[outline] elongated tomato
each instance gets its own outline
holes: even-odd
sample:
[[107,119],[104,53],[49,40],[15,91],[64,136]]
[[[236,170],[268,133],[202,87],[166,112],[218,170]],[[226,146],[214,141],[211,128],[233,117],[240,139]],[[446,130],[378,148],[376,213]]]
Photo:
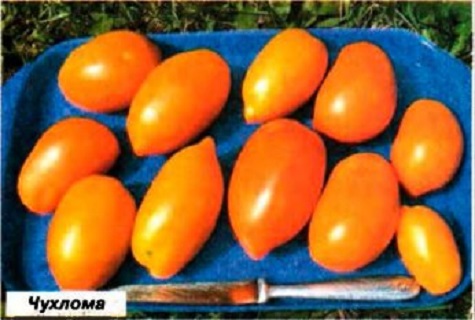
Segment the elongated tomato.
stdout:
[[24,163],[18,179],[18,193],[23,204],[31,211],[38,214],[45,214],[53,211],[68,188],[76,181],[91,174],[105,172],[113,165],[119,154],[119,144],[113,133],[105,126],[91,119],[71,117],[58,122],[45,131],[37,142]]
[[159,64],[161,57],[160,50],[144,36],[134,32],[125,30],[118,30],[105,33],[98,36],[87,42],[71,52],[60,69],[58,79],[60,88],[66,99],[75,106],[81,109],[94,112],[110,112],[127,108],[142,83],[155,66]]
[[391,160],[398,174],[399,179],[407,191],[413,196],[419,196],[445,186],[453,177],[460,165],[463,151],[463,135],[459,124],[453,113],[444,105],[437,101],[424,99],[415,101],[406,111],[403,117],[397,134],[391,149]]
[[215,226],[221,208],[224,190],[224,183],[213,140],[208,137],[197,144],[184,148],[170,158],[161,169],[153,181],[140,206],[133,233],[132,244],[132,250],[135,258],[141,265],[145,266],[153,277],[164,279],[174,276],[195,256],[210,236]]
[[127,120],[127,130],[134,152],[140,156],[167,153],[183,146],[200,133],[216,118],[226,103],[231,84],[230,69],[226,62],[216,53],[206,49],[201,49],[178,54],[166,60],[152,72],[140,89],[133,101]]
[[358,153],[341,160],[332,171],[326,186],[316,207],[310,224],[309,235],[309,248],[312,259],[317,263],[334,272],[348,272],[361,268],[374,260],[380,255],[390,242],[395,233],[399,219],[399,198],[397,177],[391,165],[381,156],[373,153]]
[[317,134],[296,121],[287,119],[277,119],[264,124],[249,138],[238,157],[233,170],[229,186],[228,199],[229,216],[231,225],[238,240],[249,257],[255,260],[261,259],[275,248],[287,242],[297,235],[308,221],[318,200],[323,183],[326,164],[326,150],[323,142]]
[[262,122],[290,114],[298,108],[310,98],[322,81],[328,65],[328,52],[324,43],[303,29],[292,28],[280,32],[270,40],[257,56],[250,66],[244,79],[242,92],[244,103],[244,117],[247,123],[255,123]]
[[415,277],[416,281],[430,293],[434,295],[439,295],[444,294],[454,289],[460,282],[462,275],[462,271],[460,255],[452,231],[448,225],[440,215],[431,209],[425,206],[412,206],[414,207],[403,206],[401,220],[398,228],[397,237],[398,249],[404,264],[410,273]]
[[320,132],[340,142],[351,143],[361,142],[374,137],[384,130],[390,122],[395,111],[397,95],[396,81],[391,61],[383,50],[376,45],[366,42],[357,42],[344,47],[339,54],[334,65],[320,88],[315,101],[313,123],[314,128]]
[[131,195],[117,179],[101,175],[91,175],[73,184],[62,199],[53,217],[48,230],[47,245],[47,258],[50,269],[60,289],[89,290],[97,289],[102,286],[114,275],[125,258],[129,249],[136,209],[135,202]]

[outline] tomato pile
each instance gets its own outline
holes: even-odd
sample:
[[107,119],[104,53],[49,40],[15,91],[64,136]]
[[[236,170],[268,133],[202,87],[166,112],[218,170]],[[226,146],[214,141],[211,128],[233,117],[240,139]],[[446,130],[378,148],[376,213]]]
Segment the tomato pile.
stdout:
[[[251,260],[260,260],[304,230],[308,230],[308,253],[315,263],[335,273],[357,271],[378,258],[394,238],[402,261],[411,275],[431,294],[438,295],[452,291],[462,279],[461,257],[451,229],[439,213],[424,205],[408,206],[401,201],[401,192],[417,198],[442,188],[450,182],[460,166],[463,150],[463,134],[457,119],[448,107],[437,101],[425,99],[414,101],[404,112],[392,144],[389,159],[372,152],[359,152],[342,159],[328,172],[328,156],[333,150],[326,148],[323,136],[339,143],[353,145],[371,140],[381,134],[393,119],[397,104],[397,84],[391,60],[379,46],[363,41],[349,44],[342,48],[331,67],[325,43],[302,29],[288,29],[280,32],[263,47],[249,67],[242,83],[243,117],[246,123],[260,125],[244,144],[234,164],[229,182],[226,187],[213,138],[206,135],[191,145],[216,119],[226,104],[231,88],[231,72],[228,64],[217,52],[201,49],[179,53],[162,61],[160,48],[145,37],[130,31],[112,31],[92,39],[71,52],[59,71],[58,85],[66,100],[76,107],[90,112],[107,113],[129,108],[125,128],[133,152],[138,157],[166,154],[170,156],[153,180],[139,205],[122,183],[106,173],[117,160],[120,152],[117,138],[105,125],[84,117],[72,117],[59,121],[44,132],[24,162],[18,180],[18,195],[28,210],[39,215],[54,213],[47,234],[47,260],[55,280],[61,289],[95,289],[101,287],[115,274],[130,250],[135,260],[155,278],[166,279],[178,274],[199,252],[215,228],[222,208],[226,208],[235,238]],[[287,117],[311,99],[315,92],[312,129]]]

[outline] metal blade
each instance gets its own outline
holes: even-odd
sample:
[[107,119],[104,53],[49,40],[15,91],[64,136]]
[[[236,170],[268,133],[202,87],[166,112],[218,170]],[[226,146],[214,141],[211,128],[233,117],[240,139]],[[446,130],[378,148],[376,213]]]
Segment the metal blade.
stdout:
[[117,288],[114,290],[126,291],[128,302],[148,302],[178,304],[185,304],[228,305],[251,304],[257,302],[258,290],[256,281],[244,281],[243,282],[215,283],[172,284],[160,285],[130,285]]
[[322,299],[359,301],[390,301],[405,300],[413,298],[418,295],[420,291],[420,287],[414,279],[404,276],[385,276],[380,277],[358,278],[353,278],[323,282],[310,283],[290,285],[267,285],[263,291],[266,298],[299,298]]

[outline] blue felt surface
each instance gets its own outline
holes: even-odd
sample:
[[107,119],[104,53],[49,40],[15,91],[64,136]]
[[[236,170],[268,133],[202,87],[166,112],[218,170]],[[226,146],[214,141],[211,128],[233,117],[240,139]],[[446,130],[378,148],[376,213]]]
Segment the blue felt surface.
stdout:
[[[398,85],[398,110],[388,129],[376,139],[359,146],[346,146],[324,139],[328,150],[330,170],[339,159],[358,151],[374,151],[387,156],[402,113],[411,102],[420,98],[430,98],[440,100],[452,109],[462,124],[465,141],[463,162],[457,175],[447,188],[415,201],[403,197],[404,203],[424,203],[439,211],[452,226],[462,254],[464,273],[463,281],[455,290],[444,296],[434,297],[424,293],[412,301],[388,303],[303,300],[276,300],[262,306],[218,307],[177,306],[145,304],[130,304],[129,309],[172,311],[225,311],[344,308],[413,307],[443,303],[459,295],[470,284],[471,248],[471,123],[471,84],[470,69],[460,62],[418,36],[403,30],[373,30],[328,29],[311,31],[327,44],[332,64],[337,53],[343,45],[360,40],[368,40],[381,46],[389,55],[395,67]],[[139,202],[151,180],[166,158],[158,156],[140,159],[133,156],[124,131],[126,111],[108,115],[99,115],[82,112],[69,105],[58,90],[57,73],[67,54],[86,40],[78,39],[62,43],[51,48],[32,63],[26,66],[4,85],[2,93],[2,278],[8,290],[57,290],[45,260],[45,239],[50,217],[39,217],[28,213],[21,204],[16,193],[16,181],[21,165],[37,139],[44,130],[60,119],[73,115],[93,118],[109,126],[120,138],[122,151],[118,162],[110,173],[123,181]],[[226,281],[264,277],[271,283],[293,283],[334,279],[342,276],[324,270],[309,260],[306,244],[306,228],[296,239],[276,250],[261,262],[254,262],[247,258],[232,236],[227,219],[227,212],[223,208],[217,228],[204,248],[191,263],[169,282]],[[268,30],[207,33],[152,35],[152,39],[160,45],[166,57],[177,52],[203,47],[208,47],[220,53],[231,65],[233,77],[233,90],[224,111],[206,132],[216,139],[221,164],[227,179],[239,149],[256,127],[245,125],[241,115],[240,87],[245,70],[257,53],[276,31]],[[407,274],[396,254],[393,243],[375,263],[344,277]],[[157,283],[130,256],[106,288],[133,283]],[[312,105],[308,104],[292,116],[309,125]]]

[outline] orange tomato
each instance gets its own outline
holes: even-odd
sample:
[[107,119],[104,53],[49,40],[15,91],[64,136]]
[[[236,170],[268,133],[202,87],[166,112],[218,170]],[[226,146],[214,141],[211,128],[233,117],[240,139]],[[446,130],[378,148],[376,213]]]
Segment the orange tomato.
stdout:
[[164,165],[154,179],[140,206],[134,228],[132,240],[132,251],[135,258],[141,265],[145,266],[153,277],[164,279],[171,277],[180,271],[198,252],[210,236],[216,224],[221,207],[224,190],[224,183],[213,140],[208,137],[195,145],[184,148],[171,157]]
[[47,260],[53,276],[61,289],[92,290],[100,287],[106,283],[116,272],[128,253],[136,209],[134,200],[130,194],[117,179],[101,175],[91,175],[73,184],[62,199],[52,219],[48,230],[47,241]]
[[411,207],[403,206],[401,220],[398,228],[397,237],[397,241],[398,249],[404,264],[410,273],[415,277],[416,281],[430,293],[434,295],[440,295],[448,292],[455,288],[461,280],[462,274],[461,262],[459,252],[454,237],[450,228],[440,215],[428,207],[419,205]]
[[105,126],[91,119],[71,117],[60,121],[49,128],[39,139],[23,164],[18,180],[18,193],[23,204],[31,211],[38,214],[45,214],[53,211],[68,188],[76,181],[91,174],[105,172],[113,165],[119,154],[119,144],[113,133]]
[[382,49],[373,44],[366,42],[357,42],[346,46],[341,50],[333,67],[324,81],[316,97],[314,109],[313,125],[315,129],[336,140],[347,143],[353,143],[365,141],[376,136],[386,128],[395,112],[397,95],[396,81],[391,61]]
[[228,210],[231,225],[238,240],[249,257],[255,260],[261,259],[275,248],[287,242],[297,235],[307,223],[318,200],[323,183],[326,164],[326,151],[323,141],[317,134],[296,121],[287,119],[277,119],[262,125],[249,139],[244,146],[235,164],[230,181],[228,196]]
[[230,70],[227,64],[218,54],[206,49],[202,49],[178,54],[166,60],[152,72],[140,89],[133,101],[127,120],[127,130],[134,152],[140,156],[167,153],[183,146],[200,133],[218,116],[225,104],[230,90],[231,82]]
[[270,120],[290,114],[308,100],[320,84],[328,67],[328,52],[324,43],[303,29],[292,28],[280,32],[267,43],[257,56],[250,66],[244,79],[242,92],[244,103],[244,117],[247,123],[256,123]]
[[317,263],[334,272],[348,272],[361,268],[376,259],[384,250],[390,242],[396,231],[399,215],[399,198],[397,178],[390,164],[382,156],[371,153],[358,153],[341,160],[334,168],[324,189],[311,220],[309,232],[309,248],[312,259]]
[[159,64],[161,57],[160,50],[144,36],[131,31],[120,30],[105,33],[92,39],[71,52],[60,69],[58,78],[59,86],[66,99],[75,106],[81,109],[94,112],[110,112],[127,108],[142,82],[155,66]]
[[416,197],[440,188],[447,184],[455,174],[460,164],[463,151],[463,135],[457,119],[448,108],[438,101],[424,99],[415,101],[405,112],[391,150],[391,161],[397,172],[399,179],[409,194]]

